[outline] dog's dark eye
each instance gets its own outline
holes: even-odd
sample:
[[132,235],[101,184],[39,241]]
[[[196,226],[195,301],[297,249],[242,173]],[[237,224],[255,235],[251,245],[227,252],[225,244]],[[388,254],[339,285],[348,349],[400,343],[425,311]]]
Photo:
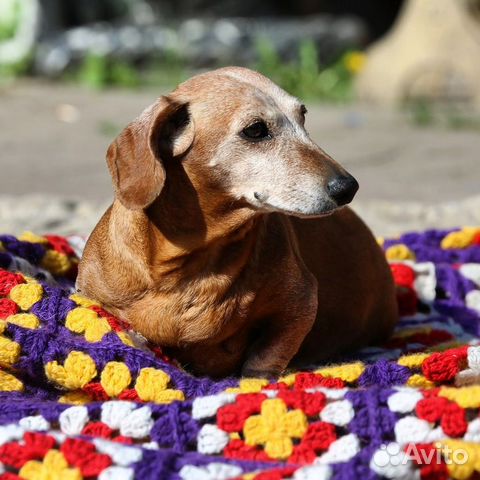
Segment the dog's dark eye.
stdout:
[[242,130],[242,135],[248,139],[253,140],[260,140],[270,138],[270,136],[267,125],[262,121],[258,121],[247,127]]

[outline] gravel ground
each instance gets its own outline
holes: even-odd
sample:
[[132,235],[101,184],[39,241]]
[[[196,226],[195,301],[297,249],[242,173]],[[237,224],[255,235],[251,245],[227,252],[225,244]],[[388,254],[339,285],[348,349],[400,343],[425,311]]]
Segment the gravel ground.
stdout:
[[[69,200],[55,196],[38,194],[36,195],[14,196],[4,195],[0,197],[0,232],[18,234],[28,230],[38,233],[87,234],[91,231],[108,206],[110,202],[96,202]],[[462,200],[428,205],[420,202],[362,201],[354,202],[353,207],[362,217],[377,235],[395,235],[408,230],[419,230],[429,228],[448,228],[464,225],[480,225],[480,195]]]
[[[162,92],[154,91],[133,92],[116,90],[101,92],[63,85],[23,82],[0,89],[0,232],[18,233],[24,230],[88,234],[111,200],[112,190],[104,158],[106,149],[116,133]],[[415,125],[401,112],[375,109],[361,105],[347,106],[309,105],[307,125],[313,139],[357,177],[361,187],[353,205],[377,234],[390,235],[406,230],[480,223],[479,157],[480,137],[478,130],[455,130],[431,126],[422,128]]]

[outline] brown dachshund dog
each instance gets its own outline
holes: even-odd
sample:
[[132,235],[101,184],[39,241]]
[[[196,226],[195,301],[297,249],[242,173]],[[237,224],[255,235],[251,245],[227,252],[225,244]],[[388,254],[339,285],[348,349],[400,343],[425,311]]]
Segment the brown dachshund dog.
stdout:
[[350,202],[358,189],[357,181],[313,142],[304,128],[305,106],[260,74],[240,67],[229,67],[192,77],[167,96],[162,96],[126,128],[108,149],[107,158],[117,197],[91,234],[80,266],[77,286],[80,292],[98,300],[152,342],[161,346],[194,373],[218,377],[238,372],[245,376],[277,376],[291,363],[319,361],[384,338],[392,331],[398,316],[392,277],[384,256],[368,228],[349,208],[338,208]]

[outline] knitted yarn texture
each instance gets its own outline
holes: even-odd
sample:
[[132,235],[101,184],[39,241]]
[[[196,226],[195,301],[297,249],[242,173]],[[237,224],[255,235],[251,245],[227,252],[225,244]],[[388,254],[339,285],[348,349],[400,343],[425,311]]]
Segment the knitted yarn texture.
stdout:
[[291,372],[274,381],[257,378],[230,378],[220,381],[193,377],[92,299],[76,294],[73,286],[84,241],[80,238],[28,233],[21,236],[0,235],[0,480],[26,479],[211,480],[242,479],[246,480],[409,479],[466,479],[480,474],[480,228],[469,227],[456,230],[407,233],[396,239],[380,240],[398,287],[398,302],[402,318],[388,342],[353,352],[337,364],[317,365],[305,371]]

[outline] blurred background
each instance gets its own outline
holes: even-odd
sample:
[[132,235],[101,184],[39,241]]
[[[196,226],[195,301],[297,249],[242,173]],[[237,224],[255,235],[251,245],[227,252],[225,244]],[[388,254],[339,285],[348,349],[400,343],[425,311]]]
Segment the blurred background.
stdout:
[[480,224],[480,6],[480,0],[245,0],[0,0],[0,231],[17,233],[30,229],[38,233],[54,232],[88,234],[112,199],[112,189],[104,158],[108,145],[123,127],[159,96],[195,73],[225,65],[242,65],[259,70],[308,105],[307,127],[313,139],[358,178],[361,187],[353,205],[378,235],[392,235],[408,229]]

